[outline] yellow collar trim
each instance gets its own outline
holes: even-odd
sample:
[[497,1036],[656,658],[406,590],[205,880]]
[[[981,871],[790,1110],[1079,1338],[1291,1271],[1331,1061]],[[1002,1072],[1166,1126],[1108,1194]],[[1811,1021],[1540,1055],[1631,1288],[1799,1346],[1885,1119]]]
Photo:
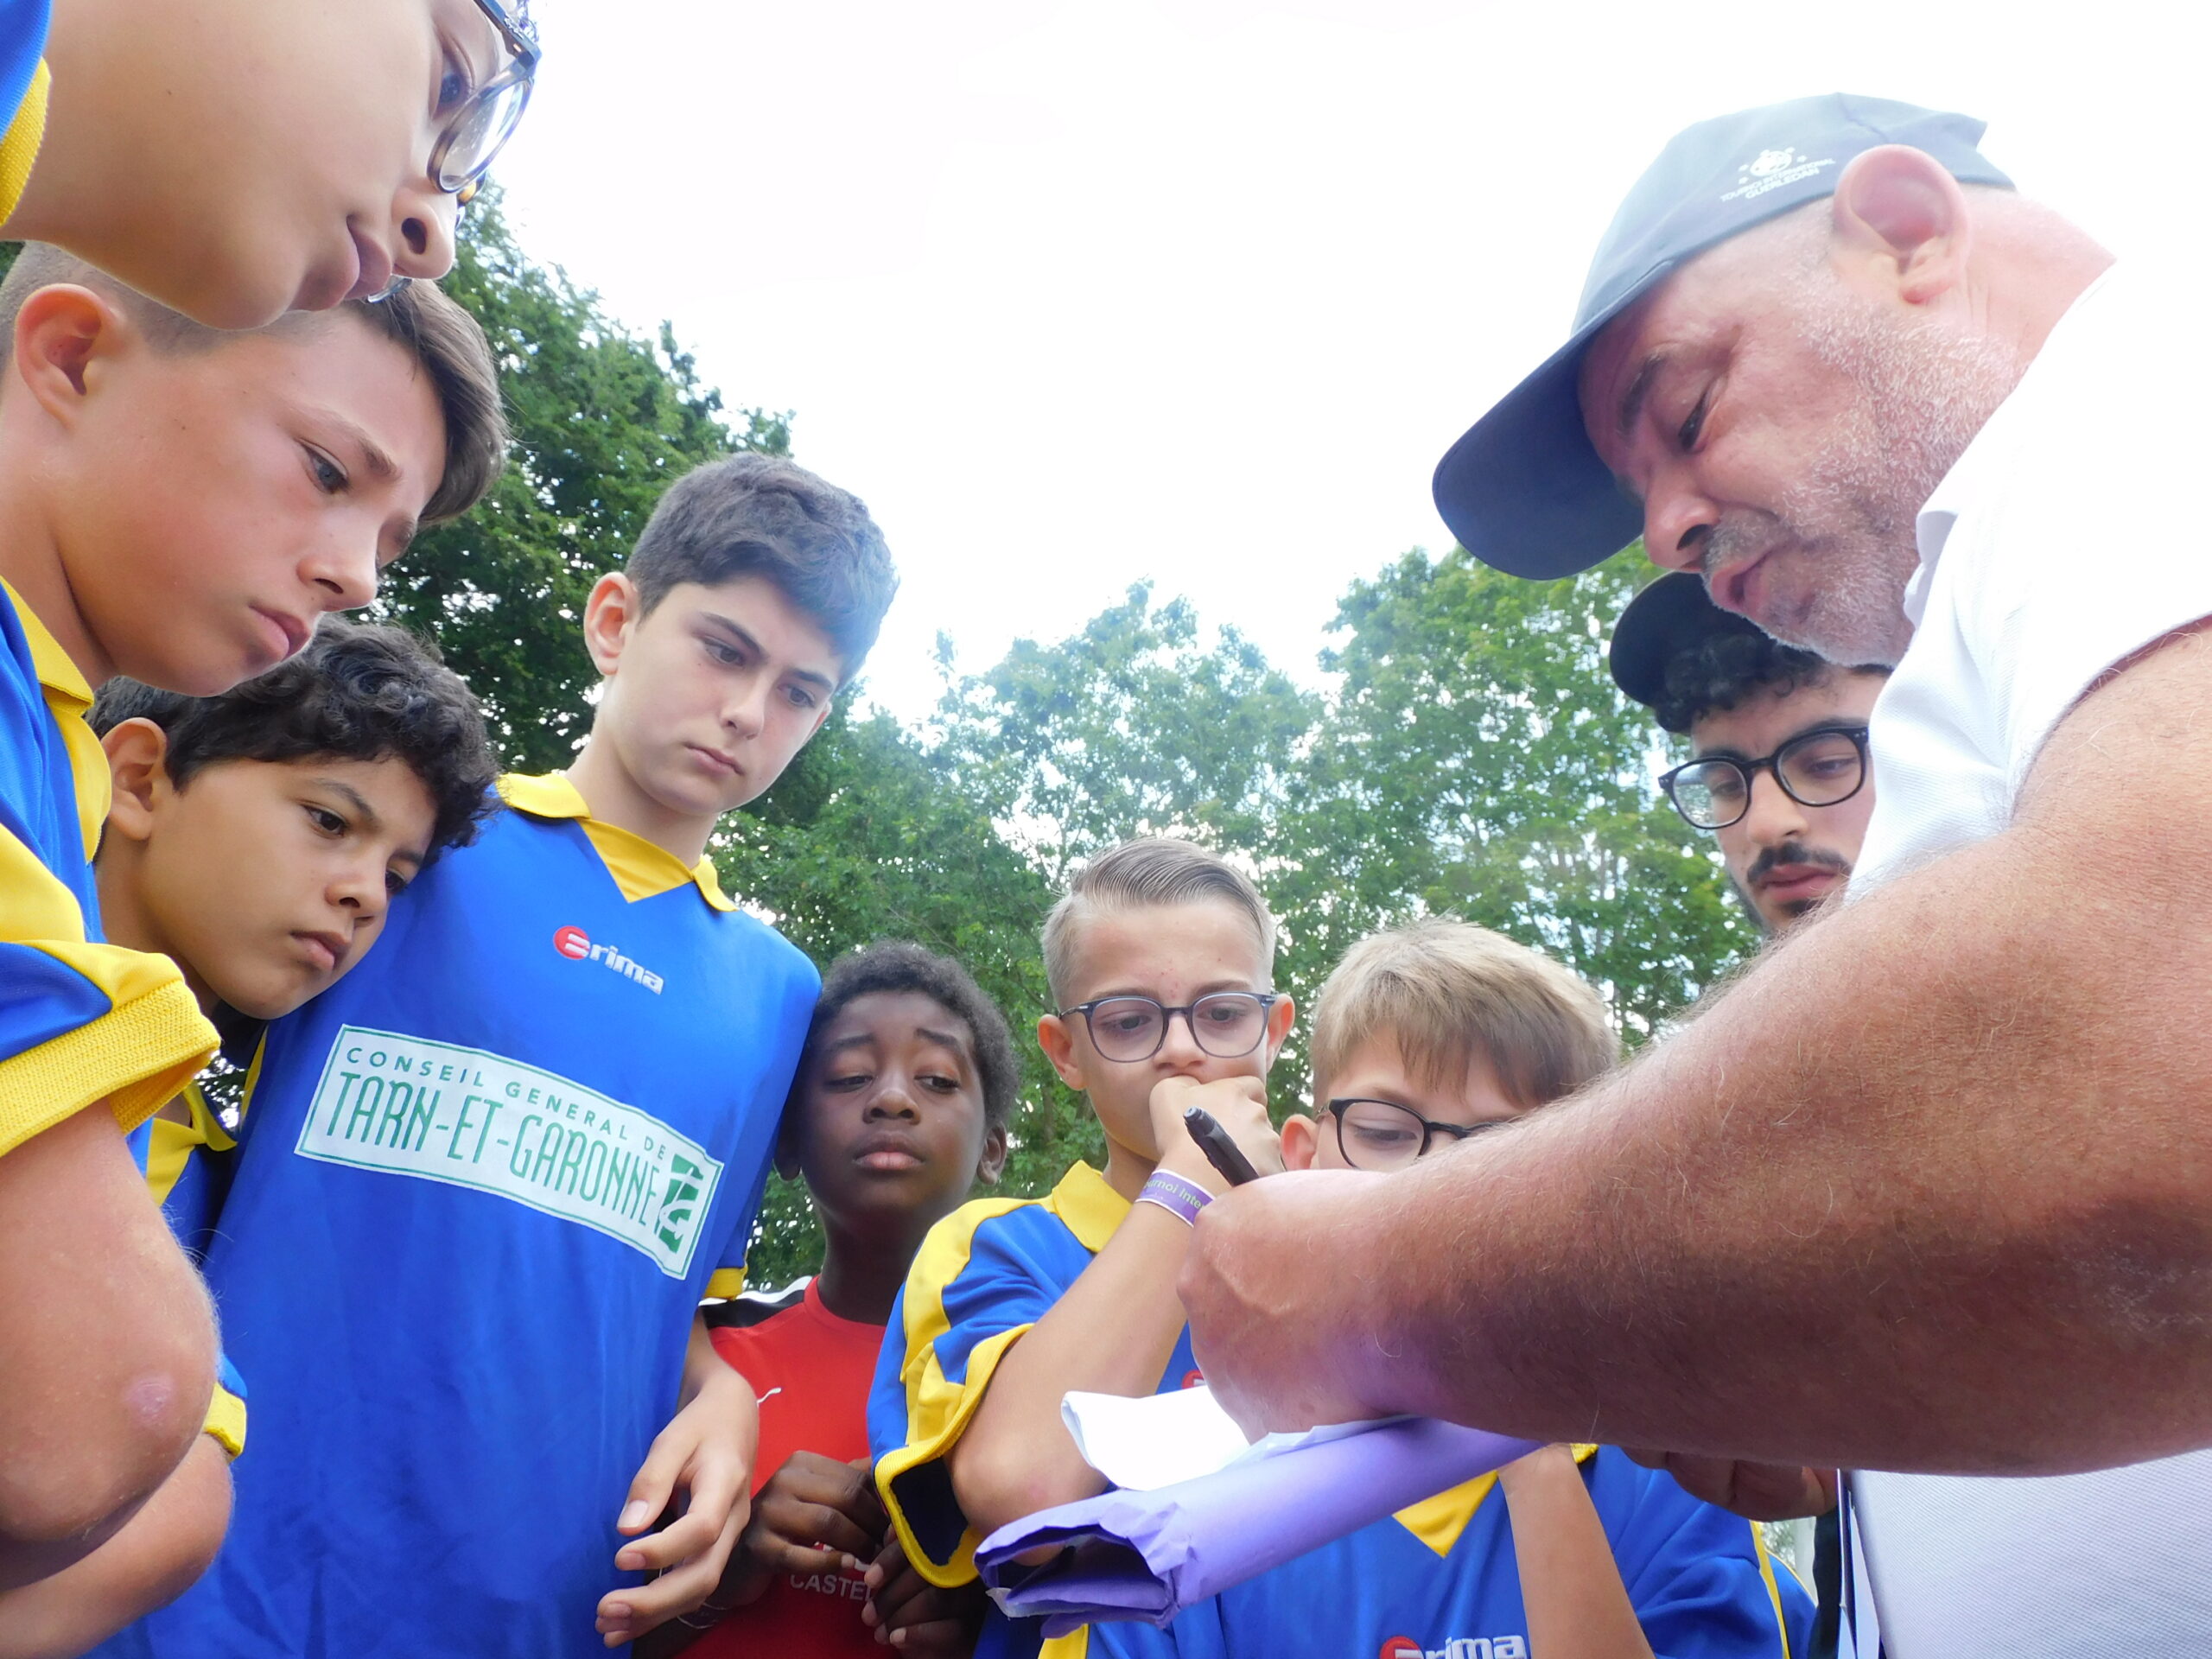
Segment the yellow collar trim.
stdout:
[[505,774],[499,781],[499,794],[510,807],[539,818],[578,820],[627,902],[634,902],[668,893],[690,882],[715,909],[730,912],[738,907],[722,891],[711,859],[704,858],[689,870],[668,850],[628,830],[593,818],[581,793],[564,772],[538,775]]
[[1133,1206],[1112,1188],[1101,1173],[1080,1160],[1067,1171],[1051,1195],[1051,1206],[1085,1249],[1095,1255],[1102,1250]]
[[69,760],[86,860],[94,857],[111,801],[112,778],[106,755],[86,718],[94,696],[82,672],[11,584],[0,581],[24,633],[47,707],[55,723]]
[[[1497,1484],[1497,1473],[1484,1474],[1395,1513],[1393,1517],[1441,1559],[1448,1555],[1470,1521]],[[1576,1445],[1572,1449],[1578,1463],[1586,1462],[1599,1449],[1593,1445]]]
[[81,671],[18,592],[0,578],[0,588],[4,588],[29,644],[35,670],[43,687],[84,709],[89,709],[95,696]]

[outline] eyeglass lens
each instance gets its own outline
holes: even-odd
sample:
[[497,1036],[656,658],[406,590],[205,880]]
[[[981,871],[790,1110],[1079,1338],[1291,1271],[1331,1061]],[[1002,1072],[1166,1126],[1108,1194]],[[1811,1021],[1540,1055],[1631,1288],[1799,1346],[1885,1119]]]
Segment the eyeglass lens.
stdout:
[[[1849,733],[1813,732],[1783,747],[1772,760],[1784,790],[1802,805],[1832,805],[1851,797],[1861,785],[1864,760],[1859,747]],[[1737,822],[1747,810],[1751,784],[1745,766],[1731,760],[1714,760],[1690,764],[1675,773],[1673,798],[1686,817],[1697,827],[1720,828]]]
[[[1202,1051],[1217,1058],[1238,1058],[1257,1048],[1265,1033],[1266,1003],[1259,995],[1229,991],[1204,996],[1191,1006],[1187,1017],[1192,1039]],[[1092,1007],[1087,1016],[1092,1040],[1102,1056],[1111,1060],[1130,1061],[1148,1058],[1164,1045],[1167,1014],[1162,1005],[1149,999],[1131,996],[1103,1000]]]
[[1348,1164],[1370,1172],[1389,1172],[1410,1166],[1422,1155],[1427,1137],[1426,1125],[1419,1116],[1404,1108],[1382,1101],[1357,1100],[1346,1103],[1337,1116],[1339,1147]]
[[474,99],[459,113],[440,158],[438,185],[442,190],[457,191],[486,171],[518,124],[531,92],[528,81],[517,80],[493,88]]

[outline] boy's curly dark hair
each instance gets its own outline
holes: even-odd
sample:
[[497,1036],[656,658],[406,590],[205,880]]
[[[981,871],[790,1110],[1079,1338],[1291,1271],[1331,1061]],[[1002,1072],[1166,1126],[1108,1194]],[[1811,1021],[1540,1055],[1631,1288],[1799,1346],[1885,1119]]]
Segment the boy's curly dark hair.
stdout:
[[1003,1129],[1010,1121],[1019,1086],[1019,1065],[1006,1021],[995,1004],[957,962],[910,942],[883,942],[849,953],[835,963],[825,976],[809,1031],[809,1044],[854,1001],[870,993],[918,993],[939,1003],[967,1025],[972,1036],[988,1126]]
[[1886,673],[1880,668],[1840,667],[1809,652],[1779,643],[1761,632],[1732,632],[1708,633],[1692,646],[1680,652],[1666,664],[1664,690],[1654,709],[1662,728],[1679,734],[1688,734],[1693,723],[1710,713],[1729,711],[1754,692],[1770,691],[1781,696],[1825,681],[1832,673]]
[[166,771],[179,788],[207,766],[234,760],[282,762],[322,756],[364,762],[395,758],[405,762],[424,785],[436,808],[429,855],[469,842],[494,802],[490,791],[498,773],[478,703],[465,683],[442,663],[431,647],[401,628],[325,618],[303,652],[276,667],[219,696],[194,698],[118,677],[100,691],[89,719],[102,736],[126,719],[144,718],[162,728],[167,739]]

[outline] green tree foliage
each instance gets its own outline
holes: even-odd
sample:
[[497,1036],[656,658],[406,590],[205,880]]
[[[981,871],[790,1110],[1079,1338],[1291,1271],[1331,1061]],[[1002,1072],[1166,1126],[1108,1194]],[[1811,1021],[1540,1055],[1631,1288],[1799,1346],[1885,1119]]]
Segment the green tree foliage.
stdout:
[[1312,984],[1354,939],[1378,926],[1421,912],[1457,914],[1549,951],[1607,992],[1625,1037],[1638,1041],[1690,1000],[1755,937],[1714,865],[1710,841],[1685,826],[1651,789],[1649,760],[1662,737],[1648,712],[1619,695],[1604,665],[1604,643],[1645,567],[1634,550],[1577,578],[1541,584],[1503,575],[1458,550],[1438,561],[1417,550],[1348,590],[1336,622],[1345,640],[1322,660],[1343,682],[1313,741],[1297,810],[1277,826],[1274,892],[1287,920],[1294,982]]
[[1231,627],[1208,646],[1187,600],[1154,606],[1149,584],[1140,583],[1073,637],[1048,646],[1020,639],[996,668],[950,686],[939,713],[940,747],[965,787],[1029,851],[1056,885],[1076,861],[1133,835],[1180,834],[1220,850],[1250,852],[1262,847],[1299,767],[1300,747],[1319,711],[1319,699],[1298,688]]
[[695,365],[664,323],[656,343],[641,340],[607,317],[595,295],[529,261],[517,245],[491,192],[465,214],[456,268],[443,284],[484,326],[498,359],[514,435],[508,470],[485,501],[461,519],[423,533],[384,581],[380,612],[438,639],[448,661],[485,700],[497,740],[517,767],[542,771],[564,762],[588,721],[587,693],[597,680],[578,637],[584,601],[600,575],[620,565],[665,484],[698,463],[742,448],[788,453],[789,418],[754,410],[725,411],[719,393],[699,385]]

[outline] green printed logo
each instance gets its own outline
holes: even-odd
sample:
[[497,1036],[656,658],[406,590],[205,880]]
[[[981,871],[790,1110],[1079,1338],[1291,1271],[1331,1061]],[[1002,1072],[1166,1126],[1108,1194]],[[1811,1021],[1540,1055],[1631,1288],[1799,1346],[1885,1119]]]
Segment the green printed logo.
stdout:
[[697,1144],[648,1114],[548,1071],[482,1051],[347,1025],[337,1033],[295,1150],[302,1156],[491,1192],[603,1233],[645,1254],[671,1277],[687,1274],[723,1167]]

